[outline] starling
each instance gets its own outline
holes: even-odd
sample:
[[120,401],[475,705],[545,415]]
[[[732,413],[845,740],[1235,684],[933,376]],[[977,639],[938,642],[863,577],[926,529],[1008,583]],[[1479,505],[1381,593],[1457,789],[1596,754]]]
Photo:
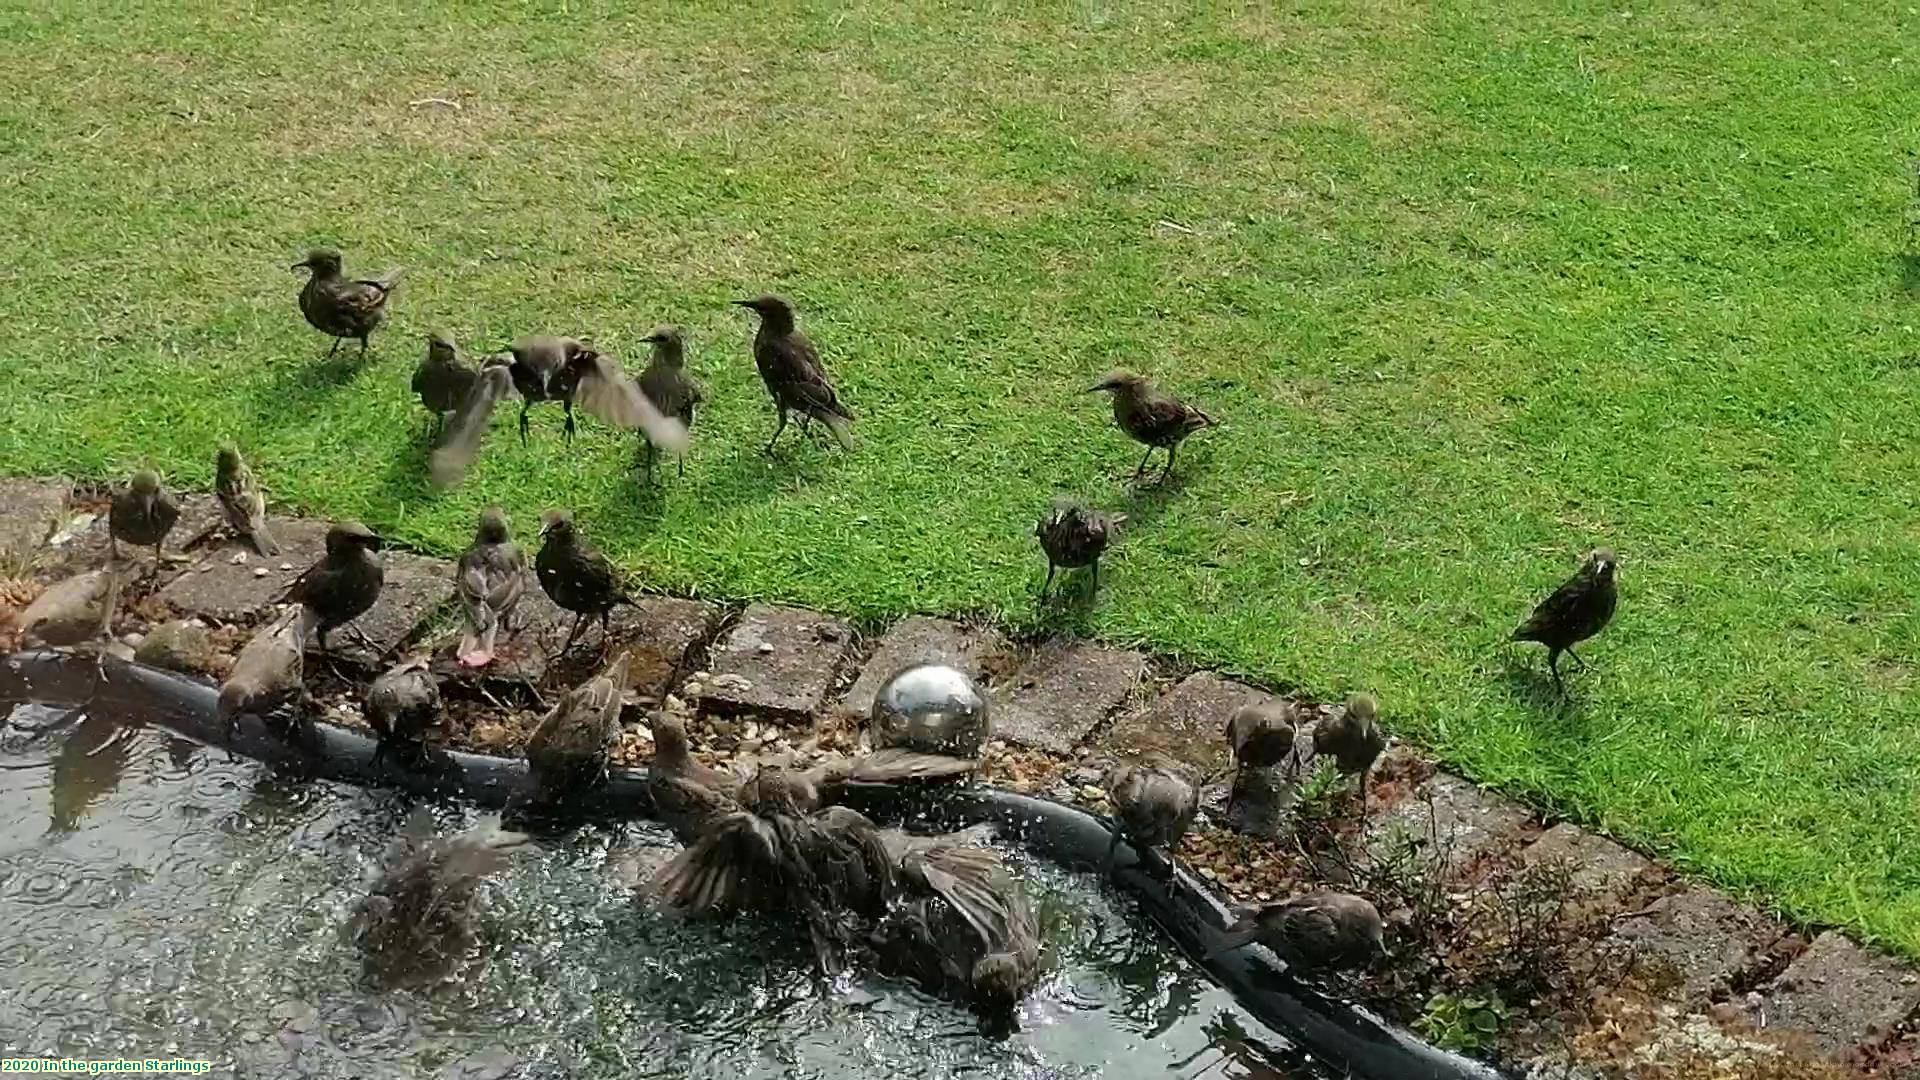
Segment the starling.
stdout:
[[162,543],[179,518],[179,506],[172,496],[163,489],[159,475],[151,470],[141,470],[133,475],[127,488],[116,494],[112,500],[109,513],[110,546],[114,558],[118,557],[118,543],[123,541],[138,546],[152,545],[155,553],[156,571],[162,558]]
[[598,616],[603,633],[603,650],[610,637],[610,612],[616,605],[632,602],[617,580],[612,565],[597,549],[580,537],[570,514],[559,509],[546,512],[542,545],[535,558],[536,575],[543,590],[556,605],[577,615],[561,654],[572,648],[589,616]]
[[1040,596],[1043,601],[1048,594],[1057,568],[1091,568],[1091,588],[1097,591],[1098,562],[1118,528],[1126,519],[1126,515],[1089,509],[1073,499],[1056,499],[1049,513],[1038,522],[1034,531],[1048,560],[1048,572]]
[[[695,409],[703,400],[702,388],[685,370],[683,331],[675,325],[660,326],[645,339],[654,347],[651,360],[637,380],[638,389],[660,413],[677,421],[688,431],[693,424]],[[650,483],[658,448],[651,440],[643,440],[644,467]],[[684,475],[684,457],[678,463],[678,473]]]
[[462,555],[456,567],[456,590],[465,623],[456,656],[463,667],[481,668],[493,660],[499,626],[508,619],[521,599],[526,583],[524,556],[510,538],[507,516],[500,507],[489,507],[481,514],[472,544]]
[[1314,730],[1313,739],[1316,755],[1331,757],[1342,774],[1358,777],[1363,812],[1365,806],[1368,777],[1373,764],[1385,748],[1387,740],[1377,721],[1377,706],[1371,695],[1355,694],[1349,697],[1343,709],[1320,722]]
[[1557,663],[1560,653],[1565,652],[1584,668],[1586,663],[1573,651],[1573,646],[1594,636],[1607,626],[1616,609],[1618,597],[1615,579],[1616,559],[1611,549],[1601,548],[1592,552],[1577,573],[1539,604],[1525,622],[1512,633],[1512,640],[1537,642],[1549,647],[1549,665],[1556,687],[1565,693]]
[[1131,438],[1148,448],[1134,474],[1136,481],[1142,475],[1154,449],[1164,447],[1169,455],[1159,479],[1164,480],[1171,471],[1177,446],[1190,434],[1215,422],[1206,414],[1158,388],[1149,379],[1115,370],[1086,392],[1108,391],[1112,393],[1113,414],[1117,425]]
[[302,654],[310,616],[302,607],[288,607],[275,621],[254,634],[237,655],[227,678],[219,690],[217,714],[223,721],[229,742],[239,715],[250,713],[265,718],[280,706],[305,694]]
[[1107,857],[1110,865],[1121,838],[1140,848],[1174,847],[1182,840],[1198,811],[1199,788],[1190,771],[1163,754],[1149,753],[1139,763],[1116,765],[1106,776],[1106,790],[1115,810],[1116,820]]
[[316,628],[320,652],[327,652],[327,636],[332,630],[352,622],[374,605],[384,584],[384,568],[376,553],[383,545],[383,540],[360,522],[350,521],[334,524],[326,534],[326,554],[292,583],[285,598],[298,600],[309,613]]
[[534,335],[510,346],[513,357],[509,367],[514,387],[523,400],[518,429],[524,446],[529,430],[528,409],[537,402],[560,401],[565,411],[564,435],[569,443],[576,431],[574,404],[613,426],[628,430],[640,430],[651,442],[677,453],[686,447],[686,426],[661,414],[614,359],[572,338]]
[[476,457],[494,408],[499,401],[517,396],[510,361],[494,358],[483,366],[439,438],[430,458],[430,477],[437,486],[450,487],[460,482]]
[[882,839],[898,860],[896,875],[902,896],[873,929],[868,941],[882,969],[916,980],[928,992],[968,1002],[988,1021],[1007,1022],[1038,979],[1040,954],[1039,926],[1023,888],[997,853],[989,849],[942,838],[907,838],[907,845],[897,845],[896,835],[883,830]]
[[622,653],[610,668],[567,693],[540,721],[525,747],[530,772],[538,790],[549,801],[559,802],[599,785],[607,775],[610,751],[620,732],[620,715],[627,683],[628,654]]
[[406,767],[417,768],[424,764],[426,756],[424,741],[426,731],[437,724],[441,701],[438,684],[431,672],[427,657],[416,656],[403,661],[375,678],[367,689],[364,714],[378,736],[375,764],[388,753],[394,753]]
[[502,832],[493,817],[454,837],[436,840],[433,815],[423,808],[415,811],[387,853],[386,865],[354,915],[354,939],[363,950],[366,972],[385,988],[436,982],[446,977],[477,940],[476,913],[479,883],[506,865],[506,852],[526,840],[525,834]]
[[217,499],[227,524],[234,534],[247,541],[264,558],[279,554],[279,546],[268,530],[265,518],[265,498],[250,469],[233,445],[224,445],[217,450],[215,484]]
[[684,725],[673,717],[663,717],[652,722],[654,753],[648,772],[647,788],[654,804],[654,817],[666,824],[684,844],[692,844],[714,827],[718,820],[741,809],[737,799],[743,785],[737,776],[702,765],[692,758]]
[[1383,920],[1374,905],[1361,897],[1335,891],[1318,891],[1261,906],[1226,929],[1224,938],[1209,954],[1217,955],[1257,942],[1268,947],[1288,965],[1288,969],[1304,976],[1360,968],[1385,952]]
[[790,410],[801,413],[803,428],[809,419],[819,419],[843,448],[851,452],[856,445],[849,426],[854,417],[839,401],[809,338],[796,328],[793,309],[784,299],[769,294],[754,299],[733,301],[734,305],[751,308],[761,319],[752,345],[756,365],[779,414],[776,430],[763,452],[769,454],[787,423]]
[[416,369],[412,378],[411,388],[432,418],[433,433],[436,437],[445,431],[447,420],[466,400],[478,378],[478,370],[462,360],[454,340],[445,332],[436,332],[428,336],[426,357]]
[[111,626],[117,579],[110,569],[98,569],[53,583],[14,617],[15,628],[23,638],[36,639],[48,645],[72,645],[108,635]]
[[1230,716],[1226,730],[1236,768],[1267,768],[1294,761],[1295,709],[1292,703],[1282,700],[1268,700],[1242,706]]
[[387,301],[405,271],[396,269],[378,278],[351,280],[343,277],[341,254],[329,249],[313,249],[304,260],[291,266],[293,270],[307,269],[311,275],[299,294],[300,309],[311,326],[337,339],[328,355],[330,360],[343,340],[357,338],[360,343],[360,356],[364,358],[368,345],[368,337],[385,319]]

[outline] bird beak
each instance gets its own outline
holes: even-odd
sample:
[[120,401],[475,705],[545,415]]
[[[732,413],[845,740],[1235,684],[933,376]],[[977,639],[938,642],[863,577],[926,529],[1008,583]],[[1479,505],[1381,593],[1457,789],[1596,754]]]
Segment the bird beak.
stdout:
[[376,535],[367,537],[364,541],[365,545],[373,550],[382,550],[385,543],[384,539]]
[[1109,383],[1104,381],[1088,388],[1085,392],[1089,393],[1110,390],[1114,387]]
[[307,262],[302,261],[291,265],[290,267],[290,271],[296,271],[310,267]]
[[734,300],[729,303],[735,306],[748,308],[752,308],[756,307],[756,301],[752,300]]

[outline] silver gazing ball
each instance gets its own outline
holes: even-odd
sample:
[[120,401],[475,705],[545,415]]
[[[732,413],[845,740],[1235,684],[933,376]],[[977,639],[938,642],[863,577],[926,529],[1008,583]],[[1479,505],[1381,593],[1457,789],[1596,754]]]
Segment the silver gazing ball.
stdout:
[[965,757],[978,757],[991,731],[988,699],[971,677],[953,667],[939,663],[908,667],[892,675],[877,692],[871,714],[873,729],[880,746]]

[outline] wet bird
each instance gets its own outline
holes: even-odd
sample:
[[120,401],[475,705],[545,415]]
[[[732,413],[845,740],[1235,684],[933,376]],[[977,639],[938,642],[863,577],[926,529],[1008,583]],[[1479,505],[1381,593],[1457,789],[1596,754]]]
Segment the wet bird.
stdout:
[[411,388],[432,418],[432,434],[436,437],[445,431],[448,419],[466,400],[479,376],[475,367],[463,361],[452,337],[443,331],[428,335],[426,356],[412,376]]
[[683,844],[691,844],[710,831],[719,820],[742,809],[738,801],[743,782],[735,775],[703,765],[692,758],[684,724],[674,717],[661,717],[652,723],[654,754],[648,768],[647,788],[654,805],[654,817],[667,825]]
[[526,835],[500,831],[498,818],[489,818],[456,836],[436,839],[433,815],[422,808],[413,814],[387,852],[384,867],[354,914],[353,927],[356,942],[364,951],[365,970],[382,986],[390,988],[438,981],[448,975],[475,942],[479,884],[506,866],[508,852],[526,841]]
[[1057,568],[1091,568],[1091,591],[1097,591],[1099,559],[1109,545],[1119,526],[1125,522],[1126,515],[1089,509],[1074,499],[1056,499],[1047,515],[1040,519],[1035,528],[1035,534],[1048,560],[1048,571],[1040,596],[1043,601],[1048,594]]
[[274,621],[255,633],[240,651],[218,693],[217,717],[222,720],[229,742],[239,717],[245,713],[267,718],[282,705],[306,695],[303,680],[303,649],[311,615],[300,606],[288,606]]
[[610,640],[610,613],[615,606],[631,601],[606,557],[580,536],[570,514],[560,510],[550,510],[544,515],[543,542],[535,558],[536,575],[543,590],[556,605],[575,614],[576,618],[561,653],[568,651],[578,639],[586,619],[591,616],[599,618],[603,634],[603,649]]
[[462,555],[456,567],[455,582],[463,617],[463,633],[455,654],[463,667],[482,668],[494,659],[498,631],[515,610],[526,588],[526,566],[523,554],[511,539],[506,514],[500,507],[489,507],[481,513],[472,544]]
[[1573,650],[1574,645],[1593,637],[1605,628],[1615,613],[1618,597],[1615,579],[1616,559],[1611,549],[1601,548],[1592,552],[1575,575],[1540,603],[1512,635],[1512,640],[1535,642],[1548,646],[1550,670],[1556,686],[1563,694],[1565,689],[1556,663],[1563,651],[1584,668],[1586,663]]
[[620,730],[620,715],[628,680],[628,654],[622,653],[608,669],[565,694],[539,723],[525,747],[530,773],[538,792],[548,802],[559,802],[578,795],[602,783],[608,773],[609,755]]
[[1230,715],[1226,729],[1227,738],[1232,749],[1234,764],[1240,768],[1266,768],[1295,762],[1294,741],[1296,729],[1296,710],[1292,703],[1284,700],[1272,699],[1244,705]]
[[425,656],[415,656],[398,663],[374,679],[366,692],[365,715],[378,737],[374,765],[391,753],[407,768],[418,769],[427,763],[425,733],[438,723],[441,701],[440,689]]
[[1164,480],[1170,473],[1178,445],[1192,433],[1215,423],[1208,415],[1160,389],[1145,377],[1118,371],[1108,374],[1086,392],[1110,391],[1115,422],[1128,436],[1146,446],[1147,450],[1133,475],[1137,481],[1143,473],[1155,448],[1167,449],[1167,461],[1159,479]]
[[343,276],[341,253],[328,249],[314,249],[300,262],[292,265],[293,270],[308,269],[310,276],[299,294],[299,305],[304,316],[312,326],[336,339],[328,355],[330,360],[344,340],[357,338],[360,343],[360,357],[365,358],[370,334],[385,320],[387,302],[405,271],[397,268],[378,278],[350,279]]
[[779,414],[776,429],[763,452],[769,455],[788,422],[790,411],[800,413],[803,431],[809,419],[820,420],[844,450],[852,451],[856,445],[851,431],[852,413],[841,404],[819,360],[818,352],[807,336],[796,328],[793,309],[786,300],[769,294],[752,299],[732,301],[736,305],[754,310],[760,319],[753,343],[754,361]]
[[53,583],[14,617],[14,627],[24,639],[36,640],[49,645],[72,645],[107,635],[110,631],[118,579],[111,569],[102,568]]
[[1038,980],[1040,955],[1039,927],[1024,889],[995,851],[943,838],[917,838],[883,829],[881,837],[896,860],[900,897],[869,935],[868,944],[883,970],[911,978],[931,993],[968,1002],[988,1021],[1005,1023]]
[[279,554],[279,546],[268,530],[265,517],[265,498],[250,468],[242,458],[237,448],[231,445],[224,445],[217,450],[215,484],[217,500],[229,529],[252,546],[264,558]]
[[[385,542],[360,522],[348,521],[334,524],[325,536],[326,554],[291,584],[284,598],[299,601],[312,617],[321,653],[327,652],[327,636],[333,629],[349,624],[375,605],[384,584],[384,566],[376,554]],[[362,643],[372,645],[361,633]]]
[[[678,326],[667,325],[656,328],[645,340],[654,347],[650,361],[637,380],[638,389],[660,413],[677,421],[686,429],[691,430],[696,407],[704,400],[701,387],[685,370],[685,350],[683,332]],[[643,440],[645,473],[650,484],[658,448],[651,440]],[[679,473],[684,475],[684,457],[676,466]]]
[[1361,897],[1334,891],[1316,891],[1256,908],[1231,926],[1209,955],[1218,955],[1256,942],[1268,947],[1295,972],[1304,976],[1361,968],[1385,952],[1383,920],[1373,904]]
[[1364,813],[1369,774],[1373,765],[1386,746],[1387,740],[1377,721],[1377,705],[1369,694],[1350,695],[1341,711],[1322,720],[1315,728],[1313,738],[1316,755],[1330,757],[1343,774],[1358,777],[1362,809]]
[[1176,847],[1198,814],[1199,788],[1191,771],[1163,754],[1150,753],[1135,763],[1115,765],[1106,776],[1106,790],[1115,811],[1115,823],[1108,854],[1109,865],[1122,837],[1139,849]]
[[113,497],[109,511],[110,547],[114,558],[118,559],[118,543],[124,542],[137,546],[153,546],[156,572],[162,559],[162,544],[179,517],[180,509],[173,497],[163,489],[159,475],[152,470],[140,470],[133,475],[128,486]]
[[965,675],[946,667],[917,665],[893,674],[876,694],[865,736],[875,748],[826,779],[857,785],[917,783],[962,780],[975,772],[991,730],[990,710],[985,698]]

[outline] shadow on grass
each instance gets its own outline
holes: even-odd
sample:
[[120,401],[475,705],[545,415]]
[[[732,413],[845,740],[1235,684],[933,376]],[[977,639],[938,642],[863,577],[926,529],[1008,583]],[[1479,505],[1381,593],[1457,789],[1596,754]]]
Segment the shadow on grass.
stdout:
[[1901,287],[1909,294],[1920,295],[1920,252],[1908,251],[1897,256]]
[[365,365],[359,360],[357,344],[329,359],[324,357],[300,364],[275,368],[273,377],[251,383],[251,411],[271,423],[290,426],[299,421],[310,421],[315,414],[315,397],[331,395],[343,388],[373,363],[370,358]]
[[443,491],[429,481],[429,462],[434,443],[432,425],[423,420],[413,428],[405,445],[390,458],[379,482],[378,491],[384,506],[397,507],[412,502],[431,502],[439,497]]
[[1520,705],[1538,713],[1550,714],[1558,720],[1576,717],[1580,710],[1577,698],[1577,687],[1570,682],[1565,693],[1555,683],[1552,675],[1543,660],[1509,654],[1504,659],[1505,667],[1504,678],[1511,697]]
[[1046,578],[1043,571],[1034,581],[1033,594],[1036,627],[1049,635],[1071,634],[1085,637],[1093,634],[1092,614],[1098,599],[1098,589],[1092,568],[1060,569],[1055,574],[1051,591],[1043,598],[1039,592]]

